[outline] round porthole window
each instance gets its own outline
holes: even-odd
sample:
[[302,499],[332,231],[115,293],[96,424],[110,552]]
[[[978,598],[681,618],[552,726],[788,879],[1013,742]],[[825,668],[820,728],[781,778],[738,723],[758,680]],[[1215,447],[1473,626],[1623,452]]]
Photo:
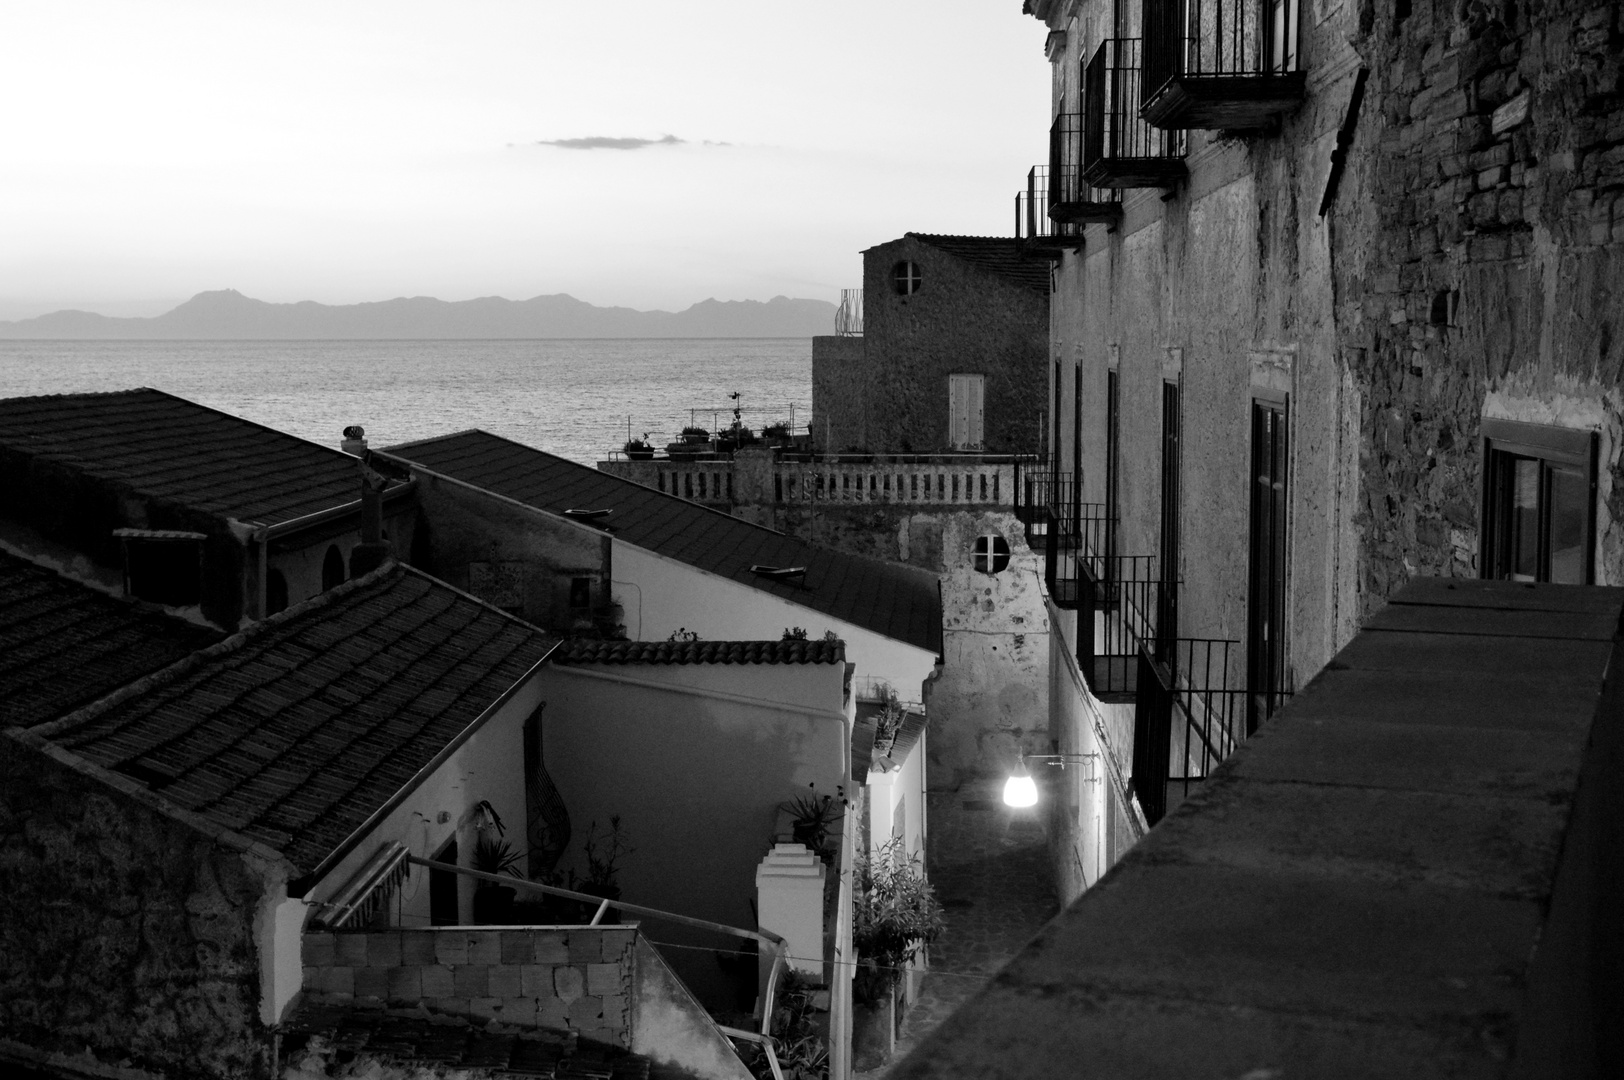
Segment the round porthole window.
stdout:
[[893,269],[893,281],[895,290],[899,295],[908,296],[918,292],[922,283],[922,276],[918,265],[909,259],[896,263]]
[[974,551],[974,567],[976,571],[992,575],[1000,572],[1007,568],[1010,556],[1010,549],[1006,540],[1001,535],[985,535],[977,538]]

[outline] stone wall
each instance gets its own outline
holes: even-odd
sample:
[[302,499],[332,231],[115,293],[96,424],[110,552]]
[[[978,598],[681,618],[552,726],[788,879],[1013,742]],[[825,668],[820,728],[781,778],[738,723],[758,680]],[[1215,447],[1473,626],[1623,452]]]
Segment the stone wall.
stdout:
[[311,1000],[415,1007],[420,1004],[430,1011],[522,1027],[575,1031],[583,1038],[627,1048],[631,1047],[631,1002],[634,984],[633,947],[637,932],[633,926],[551,928],[479,928],[457,927],[357,932],[308,932],[303,942],[305,992]]
[[866,445],[865,395],[858,389],[866,383],[865,358],[865,336],[819,336],[813,338],[813,397],[810,427],[812,445],[824,454]]
[[1624,583],[1624,486],[1617,484],[1624,359],[1624,51],[1618,4],[1602,0],[1548,0],[1523,4],[1414,0],[1405,19],[1390,5],[1364,5],[1355,44],[1372,70],[1335,216],[1339,323],[1350,345],[1349,362],[1364,396],[1361,414],[1360,575],[1365,611],[1416,572],[1476,576],[1482,466],[1478,422],[1483,415],[1596,428],[1602,433],[1596,567],[1597,583]]
[[268,1075],[271,1042],[259,1018],[261,980],[254,921],[265,886],[261,873],[232,848],[8,736],[0,736],[0,1037],[51,1051],[95,1056],[176,1077]]

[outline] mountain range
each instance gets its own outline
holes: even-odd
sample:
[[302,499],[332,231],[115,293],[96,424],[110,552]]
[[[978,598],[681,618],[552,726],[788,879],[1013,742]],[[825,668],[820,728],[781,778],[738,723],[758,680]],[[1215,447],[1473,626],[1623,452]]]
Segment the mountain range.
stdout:
[[345,339],[644,338],[809,337],[834,332],[836,305],[825,301],[778,296],[766,302],[705,300],[679,312],[643,311],[622,307],[598,307],[562,293],[515,301],[495,296],[455,302],[420,296],[348,305],[327,305],[314,302],[268,303],[228,289],[201,293],[164,314],[146,318],[106,316],[79,310],[65,310],[27,319],[0,322],[0,339],[280,340]]

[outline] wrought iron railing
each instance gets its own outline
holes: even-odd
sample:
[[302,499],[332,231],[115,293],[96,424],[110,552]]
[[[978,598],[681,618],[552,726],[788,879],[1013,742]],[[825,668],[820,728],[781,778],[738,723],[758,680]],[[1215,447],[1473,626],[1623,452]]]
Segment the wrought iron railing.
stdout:
[[1141,647],[1138,656],[1132,786],[1148,822],[1154,824],[1167,813],[1170,794],[1181,800],[1236,748],[1245,736],[1244,689],[1237,685],[1239,641],[1181,638],[1165,643],[1163,657],[1153,656],[1150,647]]
[[1015,237],[1025,243],[1048,247],[1058,247],[1081,243],[1082,235],[1081,226],[1075,223],[1057,222],[1049,217],[1050,201],[1048,167],[1036,166],[1029,171],[1025,190],[1017,193],[1015,204],[1016,212]]
[[1095,187],[1085,182],[1083,175],[1083,119],[1081,113],[1060,113],[1053,120],[1050,133],[1049,190],[1049,216],[1056,222],[1078,222],[1090,220],[1107,220],[1120,209],[1121,192],[1111,189]]
[[1207,78],[1232,78],[1295,72],[1299,68],[1300,0],[1144,0],[1143,29],[1146,43],[1143,103],[1147,103],[1172,80],[1185,75]]
[[1142,82],[1141,64],[1142,40],[1135,38],[1104,39],[1083,70],[1084,121],[1082,147],[1082,174],[1087,183],[1114,183],[1133,186],[1160,181],[1142,176],[1147,167],[1133,163],[1154,162],[1151,172],[1166,171],[1166,162],[1182,159],[1185,151],[1184,132],[1158,130],[1140,117]]
[[863,289],[842,289],[840,303],[836,313],[836,324],[835,335],[840,336],[863,336]]
[[1044,534],[1047,521],[1048,498],[1047,494],[1051,473],[1046,467],[1026,468],[1017,462],[1014,492],[1014,514],[1027,528],[1027,538],[1029,545],[1036,537]]
[[[1105,553],[1085,556],[1080,562],[1088,587],[1080,589],[1077,660],[1096,697],[1132,694],[1137,676],[1137,654],[1144,645],[1155,657],[1163,657],[1174,628],[1160,623],[1168,608],[1163,599],[1164,592],[1177,589],[1175,583],[1162,581],[1155,555],[1124,556]],[[1107,518],[1101,530],[1109,535],[1111,523]]]

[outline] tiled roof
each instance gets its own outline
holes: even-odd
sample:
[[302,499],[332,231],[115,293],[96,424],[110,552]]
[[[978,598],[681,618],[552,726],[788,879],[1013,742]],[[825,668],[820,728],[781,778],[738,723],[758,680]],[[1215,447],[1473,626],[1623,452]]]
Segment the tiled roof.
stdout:
[[818,640],[657,642],[576,640],[564,644],[554,655],[554,662],[573,664],[598,663],[625,664],[831,664],[844,662],[844,643]]
[[981,269],[1027,289],[1047,296],[1051,289],[1049,264],[1045,261],[1031,258],[1022,253],[1019,241],[1013,238],[940,235],[909,232],[906,236],[946,252]]
[[923,712],[905,708],[902,722],[888,745],[877,744],[878,720],[885,707],[882,703],[870,701],[858,701],[850,746],[853,778],[860,782],[864,781],[877,759],[886,757],[898,765],[902,764],[917,744],[927,725],[927,715]]
[[135,680],[175,662],[223,638],[219,632],[196,626],[130,601],[115,598],[12,555],[0,551],[0,727],[36,725],[83,706]]
[[[936,577],[924,571],[818,548],[775,531],[482,431],[475,430],[392,447],[389,454],[544,511],[613,509],[605,519],[615,538],[933,652],[941,651],[941,611]],[[754,565],[808,568],[803,582],[762,577],[750,571]]]
[[92,761],[142,781],[167,800],[269,845],[302,870],[313,870],[546,654],[555,643],[536,629],[412,569],[393,563],[259,623],[133,687],[37,732]]
[[370,1060],[423,1070],[422,1075],[444,1075],[443,1069],[464,1076],[517,1076],[537,1080],[638,1080],[665,1075],[644,1057],[579,1038],[574,1031],[528,1030],[487,1030],[439,1016],[395,1014],[365,1007],[311,1003],[302,1005],[284,1026],[284,1058],[290,1060],[307,1046],[314,1035],[344,1054],[347,1068],[363,1074]]
[[259,525],[276,524],[359,499],[359,481],[354,457],[151,388],[126,391],[0,399],[0,460],[12,453],[55,463],[140,494],[216,516]]

